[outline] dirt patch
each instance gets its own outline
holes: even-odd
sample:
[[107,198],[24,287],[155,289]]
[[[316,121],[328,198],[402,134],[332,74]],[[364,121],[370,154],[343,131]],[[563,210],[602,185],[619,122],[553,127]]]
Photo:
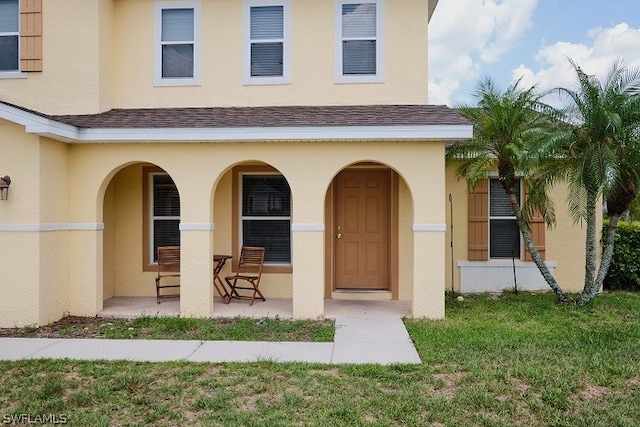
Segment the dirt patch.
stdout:
[[[29,326],[20,328],[0,328],[0,337],[17,337],[40,338],[101,338],[105,328],[112,325],[115,320],[103,318],[91,317],[67,316],[56,322],[46,325],[38,327]],[[116,320],[119,322],[128,322],[125,320]]]
[[607,395],[609,391],[606,387],[602,387],[590,384],[588,384],[580,390],[575,394],[570,397],[569,400],[574,402],[581,401],[583,402],[598,399]]
[[435,374],[433,377],[443,383],[440,387],[431,387],[428,391],[430,395],[435,396],[440,396],[450,398],[454,396],[460,388],[459,384],[459,380],[467,374],[464,372],[454,372],[450,373],[445,373]]

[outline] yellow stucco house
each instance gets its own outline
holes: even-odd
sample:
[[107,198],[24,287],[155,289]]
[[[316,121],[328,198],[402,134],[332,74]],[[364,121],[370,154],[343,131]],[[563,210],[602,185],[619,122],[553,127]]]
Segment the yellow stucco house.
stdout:
[[[447,143],[472,137],[472,125],[447,106],[427,105],[427,26],[438,1],[429,0],[54,0],[0,0],[0,175],[12,177],[6,200],[0,200],[0,327],[50,323],[67,314],[92,316],[101,311],[104,301],[116,296],[153,296],[158,245],[181,245],[180,311],[183,316],[208,316],[216,311],[212,282],[213,254],[231,254],[236,261],[242,244],[265,245],[267,255],[261,289],[267,298],[292,298],[293,318],[322,317],[326,298],[369,298],[411,301],[413,317],[443,318],[445,290],[483,291],[510,287],[513,250],[522,287],[545,289],[541,277],[525,256],[520,242],[501,237],[500,229],[510,229],[508,214],[495,209],[491,180],[483,191],[471,195],[443,160]],[[571,237],[580,230],[562,216],[558,228],[538,237],[551,267],[562,281],[581,273],[582,240]],[[231,273],[235,264],[228,263],[223,274]]]

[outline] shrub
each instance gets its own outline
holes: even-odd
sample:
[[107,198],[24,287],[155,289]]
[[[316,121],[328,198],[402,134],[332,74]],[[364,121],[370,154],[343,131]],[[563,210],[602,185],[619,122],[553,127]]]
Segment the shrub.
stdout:
[[[604,282],[604,289],[617,290],[621,289],[628,290],[640,291],[640,222],[625,223],[619,221],[615,238],[614,252],[609,270]],[[603,236],[609,221],[605,220],[603,224],[604,229]]]

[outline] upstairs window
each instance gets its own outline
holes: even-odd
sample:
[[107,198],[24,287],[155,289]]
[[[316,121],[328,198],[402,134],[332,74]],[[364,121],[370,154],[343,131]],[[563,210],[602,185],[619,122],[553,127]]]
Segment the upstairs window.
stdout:
[[245,23],[244,80],[245,84],[266,84],[289,83],[289,56],[287,39],[289,31],[288,19],[289,1],[279,3],[267,0],[245,0]]
[[155,85],[196,85],[200,83],[200,56],[199,39],[200,3],[192,1],[186,2],[168,2],[156,3],[156,44]]
[[382,69],[383,53],[382,44],[382,0],[364,3],[350,3],[343,0],[336,0],[336,40],[338,45],[336,49],[336,82],[383,82]]
[[18,0],[0,0],[0,72],[15,72],[19,70],[19,4]]
[[[489,184],[489,257],[492,259],[520,259],[521,251],[520,233],[516,218],[507,195],[498,179],[490,179]],[[515,186],[516,197],[521,201],[520,181],[518,180]]]

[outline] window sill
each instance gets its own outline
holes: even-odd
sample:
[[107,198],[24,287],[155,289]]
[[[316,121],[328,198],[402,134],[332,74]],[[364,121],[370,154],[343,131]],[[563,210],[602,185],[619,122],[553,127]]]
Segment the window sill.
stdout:
[[194,78],[188,79],[176,78],[174,79],[156,79],[154,82],[154,86],[159,87],[169,87],[190,86],[202,86],[200,79],[192,79]]
[[347,76],[343,75],[336,75],[334,78],[334,84],[377,84],[384,83],[384,76],[380,75],[351,75]]
[[243,85],[247,86],[251,86],[256,85],[256,86],[263,85],[291,85],[291,79],[287,77],[244,77],[243,81]]
[[7,71],[3,72],[0,72],[0,79],[26,79],[28,74],[18,71]]

